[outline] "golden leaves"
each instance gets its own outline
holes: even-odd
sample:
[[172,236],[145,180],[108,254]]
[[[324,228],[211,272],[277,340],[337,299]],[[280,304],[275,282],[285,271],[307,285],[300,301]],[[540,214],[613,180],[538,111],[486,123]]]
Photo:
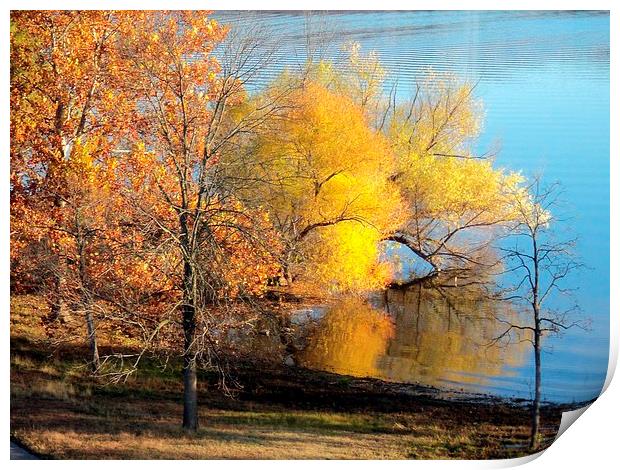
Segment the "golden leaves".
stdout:
[[[12,47],[11,130],[12,184],[23,191],[12,207],[13,220],[25,215],[45,219],[50,231],[36,236],[53,240],[52,249],[60,245],[55,232],[75,233],[75,219],[106,239],[107,247],[97,247],[91,262],[102,270],[106,256],[125,244],[134,248],[161,243],[169,252],[144,260],[112,256],[109,279],[127,277],[133,286],[157,284],[156,271],[171,273],[166,283],[175,284],[182,249],[170,254],[179,237],[179,214],[185,215],[190,229],[205,214],[219,253],[209,255],[222,266],[223,285],[217,287],[228,296],[263,293],[268,278],[283,270],[297,280],[333,292],[370,290],[382,287],[393,277],[390,266],[381,260],[379,247],[384,235],[407,225],[430,220],[457,227],[473,213],[481,213],[478,223],[511,216],[507,197],[519,188],[520,176],[495,168],[491,161],[468,159],[470,143],[479,130],[480,110],[470,87],[447,77],[430,74],[423,92],[411,102],[395,105],[381,130],[373,126],[378,111],[386,102],[381,90],[386,74],[376,53],[363,54],[359,45],[351,44],[344,73],[328,62],[311,63],[304,79],[286,73],[263,93],[249,94],[235,77],[224,77],[213,51],[228,31],[203,12],[165,12],[125,11],[121,12],[15,12],[11,32]],[[205,190],[204,179],[220,174],[249,181],[240,197],[214,185]],[[239,135],[234,142],[223,142],[210,154],[209,141],[230,133]],[[259,245],[248,234],[257,231],[270,240],[269,247]],[[145,227],[142,240],[136,229],[126,233],[119,227]],[[242,153],[249,165],[230,163]],[[63,199],[65,205],[51,203],[50,193]],[[430,230],[420,236],[426,244],[434,235]],[[63,250],[68,253],[76,247],[64,243]]]
[[264,163],[265,177],[284,182],[275,193],[269,187],[270,195],[264,195],[276,220],[296,221],[295,225],[279,226],[295,246],[295,256],[301,262],[289,268],[307,282],[317,283],[332,291],[373,289],[384,285],[389,277],[387,266],[378,261],[378,245],[382,232],[395,229],[402,221],[401,201],[398,189],[390,180],[396,165],[385,137],[370,128],[361,106],[345,95],[334,92],[317,83],[309,82],[291,100],[291,113],[268,132],[258,137],[256,156]]

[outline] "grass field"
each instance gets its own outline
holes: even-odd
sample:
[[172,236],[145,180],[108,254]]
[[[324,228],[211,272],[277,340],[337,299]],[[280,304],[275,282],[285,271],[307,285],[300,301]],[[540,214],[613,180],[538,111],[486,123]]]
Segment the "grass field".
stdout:
[[[106,383],[90,375],[84,361],[84,349],[79,343],[52,350],[45,342],[34,314],[14,304],[12,314],[11,367],[11,437],[39,456],[60,459],[400,459],[472,458],[476,459],[516,457],[527,454],[529,414],[527,409],[495,400],[476,402],[442,399],[430,388],[404,386],[285,367],[263,368],[242,363],[233,371],[241,386],[234,399],[217,389],[215,375],[204,373],[200,379],[199,397],[201,430],[195,434],[187,434],[180,427],[182,411],[180,368],[171,363],[163,372],[155,363],[146,362],[144,369],[123,384]],[[546,446],[553,440],[560,420],[560,410],[545,408],[542,418]]]

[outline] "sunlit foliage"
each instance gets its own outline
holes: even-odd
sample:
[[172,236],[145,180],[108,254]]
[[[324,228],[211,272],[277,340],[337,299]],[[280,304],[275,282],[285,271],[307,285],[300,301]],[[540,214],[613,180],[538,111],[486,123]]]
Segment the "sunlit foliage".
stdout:
[[428,82],[421,85],[409,102],[400,104],[393,109],[385,129],[399,166],[393,177],[407,203],[409,218],[397,231],[413,251],[431,265],[434,270],[455,268],[468,270],[482,262],[490,262],[489,244],[493,239],[515,215],[511,205],[511,194],[522,182],[521,174],[508,172],[494,165],[492,156],[482,156],[472,153],[472,143],[478,132],[481,114],[480,106],[473,97],[474,86],[459,84],[454,78],[431,75]]
[[361,107],[347,97],[330,91],[323,86],[311,82],[306,84],[292,98],[291,110],[286,118],[274,123],[269,131],[259,137],[255,149],[257,158],[265,162],[266,173],[263,178],[275,178],[275,184],[269,185],[263,195],[289,247],[285,264],[289,281],[298,280],[321,283],[331,290],[341,290],[378,287],[387,281],[386,269],[380,265],[378,258],[378,243],[382,233],[396,228],[401,220],[400,196],[396,187],[389,179],[395,168],[393,156],[384,137],[369,127]]

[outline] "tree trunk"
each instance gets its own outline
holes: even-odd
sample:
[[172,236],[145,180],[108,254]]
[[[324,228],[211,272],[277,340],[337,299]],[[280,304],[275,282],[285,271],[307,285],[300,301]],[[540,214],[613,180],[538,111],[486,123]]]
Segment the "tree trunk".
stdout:
[[49,301],[50,311],[46,319],[46,322],[51,325],[58,323],[64,324],[66,322],[65,317],[65,308],[62,293],[62,274],[57,273],[53,275],[53,281],[49,295]]
[[64,324],[65,322],[63,315],[63,303],[61,299],[54,295],[55,298],[50,302],[50,312],[46,320],[50,324],[54,324],[57,322]]
[[196,328],[195,317],[195,308],[193,296],[193,272],[192,267],[189,261],[185,261],[184,266],[184,295],[183,316],[184,346],[183,361],[184,367],[183,371],[184,395],[183,428],[195,432],[198,428],[197,389],[197,378],[195,344],[195,332]]
[[95,322],[92,310],[92,299],[89,290],[87,274],[86,261],[84,250],[85,246],[85,242],[81,228],[78,231],[77,241],[78,249],[78,266],[80,279],[81,297],[80,301],[85,317],[87,332],[87,338],[89,346],[91,366],[93,373],[97,373],[100,367],[100,360],[99,356]]
[[532,246],[534,274],[534,280],[532,292],[533,297],[534,329],[535,374],[535,389],[534,400],[532,406],[532,417],[530,443],[530,450],[537,450],[539,442],[540,408],[541,380],[541,334],[540,305],[539,300],[540,278],[540,261],[536,232],[532,232]]
[[535,355],[535,392],[532,407],[532,417],[530,443],[530,449],[534,450],[538,448],[539,442],[540,412],[541,386],[541,333],[539,325],[537,321],[535,331],[534,349]]
[[289,289],[292,285],[292,274],[291,276],[289,265],[290,267],[291,256],[292,252],[289,250],[286,255],[285,259],[282,260],[282,273],[283,277],[286,282],[286,285]]
[[91,362],[91,366],[94,373],[98,371],[100,367],[100,360],[98,350],[96,331],[92,310],[90,307],[90,302],[86,301],[83,304],[85,310],[85,314],[87,329],[90,352]]

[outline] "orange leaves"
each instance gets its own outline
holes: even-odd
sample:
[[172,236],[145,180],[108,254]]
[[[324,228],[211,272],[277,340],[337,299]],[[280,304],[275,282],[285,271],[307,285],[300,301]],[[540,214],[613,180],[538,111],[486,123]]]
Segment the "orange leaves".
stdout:
[[232,297],[236,297],[241,294],[246,295],[262,295],[266,288],[268,279],[279,274],[281,268],[278,260],[281,249],[278,235],[269,221],[268,216],[263,210],[244,208],[241,203],[237,202],[233,204],[235,210],[230,212],[223,211],[222,215],[212,222],[215,228],[214,235],[220,248],[221,258],[216,261],[222,264],[221,268],[225,282],[223,290],[220,294]]
[[[221,181],[223,145],[212,144],[236,126],[226,106],[241,105],[247,98],[239,80],[232,80],[236,87],[216,114],[213,101],[224,92],[225,80],[220,78],[221,67],[212,53],[228,31],[202,12],[166,12],[126,11],[104,12],[17,12],[12,15],[11,133],[12,191],[11,215],[12,235],[13,285],[26,284],[32,289],[56,289],[54,298],[62,297],[86,311],[113,311],[115,316],[130,315],[132,321],[156,321],[178,310],[180,300],[206,298],[204,291],[227,298],[263,294],[268,279],[279,272],[279,240],[262,208],[243,204]],[[190,262],[195,273],[188,283],[185,268]],[[30,273],[41,273],[36,280]]]
[[[95,11],[22,11],[11,14],[11,158],[13,187],[11,196],[12,250],[13,259],[24,258],[25,250],[36,250],[28,255],[48,262],[47,268],[68,279],[76,278],[80,261],[85,267],[85,273],[92,283],[113,264],[114,255],[125,241],[118,228],[123,211],[120,189],[124,182],[121,177],[125,162],[118,159],[114,152],[131,132],[131,109],[132,95],[118,85],[127,66],[118,44],[118,38],[129,30],[132,12],[122,13]],[[35,259],[29,265],[23,264],[12,273],[18,277],[41,264]],[[66,285],[80,285],[77,281]]]

